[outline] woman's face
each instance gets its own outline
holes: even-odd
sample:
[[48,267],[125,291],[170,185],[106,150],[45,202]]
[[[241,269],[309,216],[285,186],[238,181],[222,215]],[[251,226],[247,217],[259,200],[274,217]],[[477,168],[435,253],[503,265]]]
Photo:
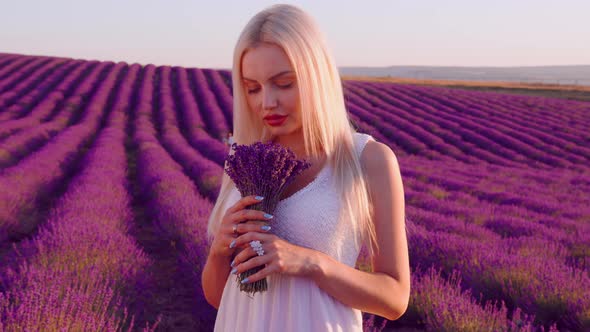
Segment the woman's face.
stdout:
[[242,60],[242,78],[249,109],[254,112],[272,136],[286,136],[301,130],[301,120],[299,108],[299,95],[295,73],[287,56],[281,48],[275,44],[265,43],[245,51]]

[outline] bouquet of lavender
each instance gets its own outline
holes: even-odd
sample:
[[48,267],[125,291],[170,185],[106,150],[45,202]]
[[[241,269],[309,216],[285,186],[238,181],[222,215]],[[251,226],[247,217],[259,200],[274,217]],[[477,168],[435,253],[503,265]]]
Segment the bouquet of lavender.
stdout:
[[[235,184],[242,197],[250,195],[260,195],[266,198],[262,202],[251,205],[248,208],[273,214],[281,195],[287,186],[304,170],[311,166],[307,161],[296,159],[295,155],[291,150],[273,142],[265,143],[257,142],[251,145],[239,145],[234,143],[230,146],[235,152],[227,157],[225,171]],[[266,291],[267,287],[266,278],[252,283],[240,284],[240,290],[250,293]],[[237,275],[239,282],[262,269],[262,265]]]

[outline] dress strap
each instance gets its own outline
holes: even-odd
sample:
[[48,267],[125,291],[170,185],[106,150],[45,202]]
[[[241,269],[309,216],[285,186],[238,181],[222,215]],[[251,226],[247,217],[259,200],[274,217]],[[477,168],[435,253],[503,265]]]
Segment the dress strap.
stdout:
[[363,133],[355,133],[353,136],[355,146],[355,150],[357,154],[357,157],[360,159],[362,152],[363,151],[366,144],[369,140],[375,140],[371,135]]

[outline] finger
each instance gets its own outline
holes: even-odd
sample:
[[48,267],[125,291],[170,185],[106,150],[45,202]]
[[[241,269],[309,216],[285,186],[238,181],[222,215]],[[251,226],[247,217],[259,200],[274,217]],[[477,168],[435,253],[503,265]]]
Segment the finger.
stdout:
[[228,212],[232,213],[241,210],[245,209],[247,206],[262,202],[262,199],[257,199],[256,197],[260,198],[262,196],[250,195],[242,198],[237,201],[234,205],[229,208],[228,207]]
[[250,283],[258,281],[267,277],[271,275],[271,274],[280,273],[280,270],[278,266],[274,264],[267,264],[264,268],[257,272],[251,275],[246,278],[244,284],[246,283]]
[[[254,268],[258,266],[263,266],[263,268],[265,264],[270,264],[272,260],[271,256],[265,254],[265,255],[253,257],[241,263],[235,263],[233,267],[232,273],[236,274],[240,274],[244,272]],[[249,251],[248,249],[243,251]]]
[[258,221],[265,220],[267,221],[273,219],[272,215],[262,211],[248,209],[244,209],[239,211],[232,213],[229,218],[229,223],[233,224],[246,221]]
[[234,242],[236,238],[230,235],[226,235],[224,239],[223,244],[224,248],[230,256],[235,255],[240,251],[243,249],[236,246]]
[[267,245],[267,246],[274,241],[274,235],[270,234],[266,234],[258,232],[250,232],[243,234],[234,239],[235,242],[234,246],[237,247],[241,247],[250,246],[249,242],[253,241],[254,240],[258,240],[262,243]]
[[232,223],[233,224],[225,224],[221,226],[223,227],[225,233],[230,235],[233,238],[229,241],[231,241],[238,236],[239,236],[238,229],[238,225],[240,224],[236,224]]
[[265,233],[270,232],[272,227],[267,222],[259,221],[247,221],[249,222],[235,224],[235,233],[234,231],[234,226],[228,226],[228,232],[234,234],[234,233],[242,234],[250,232],[260,232]]
[[[251,246],[250,246],[243,248],[240,253],[236,255],[232,262],[231,267],[235,267],[242,263],[247,261],[253,257],[259,256],[258,255]],[[264,246],[263,249],[264,251]]]

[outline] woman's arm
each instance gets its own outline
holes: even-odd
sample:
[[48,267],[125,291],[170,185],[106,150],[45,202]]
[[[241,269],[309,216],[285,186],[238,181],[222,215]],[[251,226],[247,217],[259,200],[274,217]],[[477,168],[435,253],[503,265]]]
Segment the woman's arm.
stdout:
[[379,250],[373,258],[374,273],[363,272],[343,264],[322,253],[316,252],[315,259],[317,265],[312,276],[320,288],[343,303],[367,312],[374,313],[391,320],[399,318],[407,309],[410,293],[410,272],[408,247],[405,226],[405,208],[403,184],[397,159],[393,152],[387,145],[373,141],[368,141],[361,157],[361,163],[367,175],[368,189],[371,194],[374,212],[374,222]]
[[401,277],[395,278],[384,272],[364,272],[343,264],[320,252],[316,252],[317,256],[323,257],[316,257],[318,264],[313,273],[310,277],[317,283],[319,287],[334,298],[347,305],[365,312],[376,314],[390,320],[395,320],[402,316],[407,309],[409,298],[409,283]]
[[373,258],[374,272],[369,273],[355,269],[337,261],[327,255],[315,250],[294,245],[271,234],[246,233],[236,239],[238,246],[246,246],[251,240],[260,240],[267,254],[256,258],[253,250],[245,250],[234,258],[236,268],[231,273],[239,273],[263,264],[268,264],[264,269],[248,277],[248,282],[253,282],[273,273],[279,273],[309,277],[313,279],[325,292],[346,305],[367,312],[376,314],[391,320],[399,318],[407,309],[410,293],[410,275],[409,258],[405,226],[405,209],[403,185],[397,159],[389,147],[381,143],[370,141],[362,152],[361,163],[367,175],[368,189],[372,198],[375,228],[379,250]]
[[202,285],[206,301],[218,310],[226,281],[231,269],[230,264],[231,260],[231,256],[217,255],[211,251],[210,251],[202,273]]

